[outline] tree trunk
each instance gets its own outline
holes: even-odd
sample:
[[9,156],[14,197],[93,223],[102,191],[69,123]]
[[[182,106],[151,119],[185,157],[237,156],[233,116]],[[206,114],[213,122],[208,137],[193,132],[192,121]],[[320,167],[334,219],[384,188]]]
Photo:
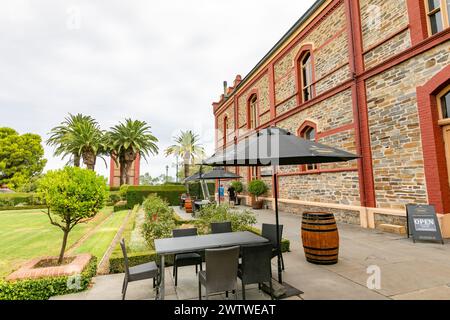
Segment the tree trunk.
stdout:
[[131,167],[133,162],[126,161],[125,164],[125,180],[127,185],[130,185],[129,176],[129,171]]
[[58,264],[62,264],[64,256],[65,249],[67,244],[68,234],[69,236],[69,231],[63,230],[64,233],[62,245],[58,261]]
[[121,160],[119,164],[120,168],[120,185],[121,187],[124,183],[125,184],[126,175],[125,166],[125,161],[123,161]]
[[73,154],[73,157],[74,167],[80,167],[81,161],[81,157],[77,154]]
[[86,151],[85,153],[84,151],[82,158],[83,158],[83,162],[86,166],[88,170],[90,170],[94,171],[95,169],[96,159],[96,155],[91,151]]

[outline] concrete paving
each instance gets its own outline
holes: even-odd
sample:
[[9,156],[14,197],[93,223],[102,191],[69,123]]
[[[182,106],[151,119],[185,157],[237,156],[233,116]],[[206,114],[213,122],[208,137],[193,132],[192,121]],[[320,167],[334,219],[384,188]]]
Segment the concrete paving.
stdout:
[[[445,245],[429,243],[414,243],[403,236],[372,230],[363,229],[358,226],[339,224],[340,240],[340,259],[338,264],[333,266],[318,266],[306,262],[301,243],[300,234],[301,217],[287,213],[280,213],[280,221],[284,226],[284,238],[291,240],[291,252],[284,254],[286,268],[283,279],[291,285],[303,291],[302,295],[290,299],[339,300],[367,300],[394,299],[399,300],[422,299],[433,299],[450,300],[450,246],[447,241]],[[123,274],[96,277],[93,287],[85,292],[53,298],[56,299],[120,299]],[[166,269],[166,299],[198,299],[198,286],[194,267],[184,267],[179,269],[179,279],[178,288],[174,287],[171,267]],[[155,299],[150,280],[128,284],[127,299]],[[258,221],[257,228],[263,223],[274,223],[274,213],[269,210],[254,211]],[[367,272],[369,267],[380,271],[380,287],[369,289],[367,283],[372,273]],[[269,299],[269,297],[258,290],[257,286],[249,286],[246,291],[248,299]],[[210,299],[225,299],[225,295],[217,295]],[[239,290],[238,299],[242,297]]]

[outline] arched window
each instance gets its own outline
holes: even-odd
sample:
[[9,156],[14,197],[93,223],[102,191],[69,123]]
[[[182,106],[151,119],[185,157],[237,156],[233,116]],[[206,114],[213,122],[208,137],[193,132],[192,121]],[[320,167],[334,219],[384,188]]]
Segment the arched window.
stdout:
[[228,131],[228,116],[225,116],[224,119],[223,137],[223,143],[224,147],[225,147],[227,143]]
[[428,18],[428,22],[429,28],[431,35],[433,35],[442,31],[450,26],[450,0],[425,0]]
[[254,94],[250,97],[249,102],[248,122],[248,128],[250,129],[254,129],[258,127],[258,111],[257,107],[258,103],[258,99],[256,94]]
[[303,54],[299,60],[300,87],[301,89],[302,102],[306,102],[314,98],[313,75],[312,57],[309,51]]
[[[303,139],[311,141],[316,142],[316,130],[314,127],[308,126],[307,125],[300,133],[300,134]],[[319,169],[318,168],[316,164],[308,164],[310,165],[306,165],[305,168],[308,171],[315,170]]]

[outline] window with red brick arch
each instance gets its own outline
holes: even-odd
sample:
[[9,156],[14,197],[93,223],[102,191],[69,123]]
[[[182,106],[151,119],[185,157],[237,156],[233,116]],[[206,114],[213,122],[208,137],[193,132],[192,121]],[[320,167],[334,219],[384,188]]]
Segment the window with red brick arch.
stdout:
[[429,33],[433,35],[442,31],[450,27],[450,0],[425,0],[425,4],[427,12]]

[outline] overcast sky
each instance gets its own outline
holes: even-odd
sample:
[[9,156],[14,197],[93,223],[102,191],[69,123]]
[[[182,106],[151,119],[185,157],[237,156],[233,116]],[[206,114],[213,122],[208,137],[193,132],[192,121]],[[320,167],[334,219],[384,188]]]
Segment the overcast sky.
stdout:
[[[83,1],[47,0],[1,0],[0,21],[0,126],[12,127],[21,133],[29,132],[38,133],[45,139],[51,128],[59,124],[68,113],[82,113],[94,116],[105,130],[126,118],[145,120],[152,126],[153,134],[159,138],[160,154],[142,163],[141,173],[149,172],[153,177],[164,173],[166,164],[171,165],[176,160],[164,157],[163,151],[180,130],[192,129],[200,135],[208,153],[213,153],[214,123],[211,103],[218,100],[223,90],[222,83],[225,79],[230,85],[238,73],[244,77],[312,4],[314,0],[236,0],[220,1],[216,0],[114,1],[87,0]],[[45,155],[48,160],[46,170],[62,167],[65,162],[52,156],[53,150],[45,146]],[[107,177],[108,171],[102,161],[98,161],[97,171]],[[175,177],[175,169],[171,167],[169,174]]]

